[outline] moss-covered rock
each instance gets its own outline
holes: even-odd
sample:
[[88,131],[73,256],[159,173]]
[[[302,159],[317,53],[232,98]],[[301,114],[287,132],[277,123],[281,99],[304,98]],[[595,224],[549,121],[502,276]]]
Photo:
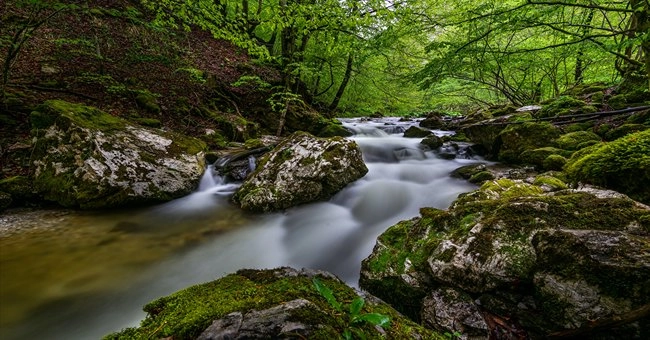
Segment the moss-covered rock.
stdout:
[[410,126],[404,133],[404,137],[409,138],[423,138],[433,134],[430,130],[425,129],[414,126]]
[[513,124],[501,131],[495,141],[494,152],[498,152],[498,159],[503,162],[516,164],[522,162],[521,156],[523,152],[549,146],[560,135],[560,131],[556,127],[549,123],[542,123],[529,122],[521,124]]
[[34,147],[32,158],[35,169],[33,187],[46,199],[68,207],[95,208],[110,207],[166,201],[188,194],[196,188],[205,167],[203,152],[206,145],[195,139],[163,131],[130,125],[125,121],[94,108],[58,100],[44,102],[31,116],[34,134],[37,140]]
[[431,134],[424,138],[421,142],[421,144],[426,146],[433,150],[437,149],[443,145],[444,144],[443,139],[433,134]]
[[565,170],[570,179],[574,182],[588,183],[616,190],[626,194],[633,198],[650,205],[650,156],[650,129],[642,132],[633,133],[612,142],[595,145],[584,149],[574,155],[565,166]]
[[[347,286],[331,274],[315,271],[281,268],[270,270],[242,270],[217,280],[188,288],[151,302],[143,308],[149,314],[138,328],[130,328],[108,335],[104,339],[143,339],[147,338],[200,339],[226,338],[231,339],[268,339],[291,338],[330,339],[342,338],[344,332],[359,333],[370,339],[413,339],[444,339],[443,334],[437,334],[409,320],[384,303],[369,295],[360,297],[355,290]],[[353,322],[349,306],[352,301],[360,298],[365,300],[358,315],[374,313],[389,317],[391,324],[378,328],[367,322]],[[345,308],[338,310],[317,290],[313,282],[314,277],[332,291],[333,299]]]
[[[506,179],[486,182],[479,190],[463,195],[446,211],[422,208],[420,217],[397,223],[379,237],[372,254],[363,261],[360,286],[394,305],[397,309],[410,316],[436,294],[451,289],[459,294],[446,294],[447,305],[467,305],[463,296],[479,297],[481,308],[492,315],[506,315],[520,322],[533,337],[545,336],[551,332],[579,327],[599,318],[607,318],[647,304],[650,300],[648,281],[650,276],[650,209],[618,193],[593,189],[569,190],[559,179],[549,176],[539,176],[532,184]],[[453,331],[458,329],[449,327],[442,314],[429,313],[422,322]],[[462,319],[471,324],[461,326],[476,330],[475,313]],[[616,253],[626,248],[622,263],[617,264]],[[648,326],[633,333],[636,337],[648,331]],[[562,305],[572,308],[560,311],[551,307]],[[590,292],[586,298],[578,292]]]
[[220,133],[215,134],[225,136],[227,140],[239,142],[243,142],[248,139],[258,137],[259,131],[259,125],[244,118],[238,115],[219,112],[204,108],[202,110],[203,114],[213,119]]
[[605,135],[605,140],[612,141],[625,136],[631,133],[647,130],[650,127],[642,124],[624,124],[620,126],[608,131]]
[[143,109],[151,113],[160,113],[161,109],[157,102],[156,98],[153,94],[144,92],[137,95],[135,100],[138,106]]
[[446,124],[442,117],[442,114],[437,112],[433,112],[433,113],[428,114],[426,118],[424,120],[420,121],[419,126],[424,128],[431,129],[444,129],[446,125]]
[[578,114],[598,112],[594,106],[589,105],[584,101],[571,96],[560,96],[547,105],[544,105],[538,114],[538,117],[549,117],[569,115],[574,114]]
[[316,136],[321,137],[334,137],[338,136],[343,137],[347,137],[352,135],[352,132],[345,128],[340,121],[334,120],[329,123],[316,134]]
[[482,171],[472,175],[468,180],[471,183],[478,184],[482,183],[486,181],[492,180],[496,177],[489,171]]
[[240,204],[242,208],[255,211],[267,211],[280,210],[301,204],[329,198],[348,184],[364,176],[368,170],[363,160],[359,146],[353,141],[337,137],[327,139],[323,138],[317,138],[305,132],[297,132],[278,145],[260,160],[257,168],[246,180],[233,197],[234,201]]
[[548,147],[544,147],[530,150],[526,150],[520,154],[520,158],[523,163],[528,164],[535,165],[537,168],[542,169],[544,168],[543,163],[545,159],[552,155],[565,155],[570,156],[571,153],[564,150],[549,146]]
[[555,144],[561,149],[574,151],[585,147],[592,143],[587,142],[600,142],[601,138],[593,132],[585,131],[577,131],[575,132],[570,132],[562,135],[555,140]]
[[550,171],[561,171],[564,167],[568,160],[564,157],[561,155],[553,154],[545,158],[542,164],[542,168],[545,170]]

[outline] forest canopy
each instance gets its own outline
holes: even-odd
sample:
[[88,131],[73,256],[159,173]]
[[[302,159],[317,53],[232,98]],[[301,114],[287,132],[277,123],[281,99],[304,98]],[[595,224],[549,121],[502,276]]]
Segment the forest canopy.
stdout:
[[[475,1],[443,0],[166,0],[159,1],[143,0],[139,3],[154,15],[154,25],[163,28],[203,29],[244,49],[261,64],[270,65],[279,70],[283,81],[274,91],[286,99],[288,94],[323,111],[339,114],[414,114],[435,110],[454,113],[481,106],[500,104],[528,105],[555,97],[581,84],[599,82],[608,87],[628,78],[645,85],[642,90],[650,89],[650,17],[648,1],[560,0],[479,0]],[[3,34],[1,44],[10,47],[3,66],[4,86],[21,45],[42,22],[58,11],[73,10],[81,6],[81,1],[53,1],[19,0],[14,5],[31,10],[34,16],[19,24],[13,35]],[[258,81],[253,76],[241,81]]]

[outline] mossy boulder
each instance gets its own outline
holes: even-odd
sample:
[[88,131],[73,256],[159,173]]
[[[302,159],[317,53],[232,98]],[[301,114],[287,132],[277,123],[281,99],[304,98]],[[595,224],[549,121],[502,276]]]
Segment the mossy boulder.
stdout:
[[131,125],[126,121],[103,112],[93,107],[56,100],[50,100],[41,105],[31,114],[33,133],[36,139],[32,158],[35,169],[33,188],[47,200],[56,202],[67,207],[102,208],[167,201],[188,194],[196,188],[205,167],[203,152],[206,144],[192,138],[159,130]]
[[542,163],[542,167],[544,170],[551,171],[560,171],[563,169],[567,162],[567,158],[566,158],[561,155],[556,154],[552,154],[547,157],[546,157]]
[[[536,178],[534,184],[506,179],[485,182],[479,190],[463,195],[446,211],[429,208],[421,208],[421,216],[394,225],[380,236],[371,255],[363,261],[360,282],[362,288],[392,304],[400,311],[438,329],[445,329],[451,332],[465,329],[482,330],[477,315],[506,316],[522,325],[531,337],[544,337],[553,332],[578,328],[596,320],[614,317],[650,303],[650,248],[650,209],[616,192],[585,188],[578,190],[567,189],[559,179],[544,176]],[[470,314],[453,323],[454,315],[443,316],[450,313],[418,313],[427,308],[433,297],[449,306],[458,305]],[[626,336],[639,336],[650,329],[646,326],[625,328]],[[484,313],[471,313],[475,299]],[[620,328],[597,334],[603,336],[619,334]],[[443,299],[438,295],[448,292]]]
[[612,141],[625,136],[631,133],[647,130],[649,126],[642,124],[623,124],[609,131],[605,135],[605,140]]
[[140,93],[135,98],[137,105],[141,108],[151,113],[160,113],[161,109],[157,102],[157,97],[150,93]]
[[343,137],[348,137],[352,135],[352,132],[345,128],[340,121],[336,120],[332,120],[325,125],[315,136],[322,137],[334,137],[338,136]]
[[239,115],[217,112],[209,109],[203,108],[201,113],[213,119],[218,129],[217,133],[213,134],[210,134],[208,138],[220,138],[221,136],[226,137],[227,140],[239,142],[243,142],[248,139],[257,137],[259,133],[259,125],[242,117]]
[[424,138],[434,133],[429,130],[425,129],[414,126],[410,126],[404,133],[404,137],[409,138]]
[[443,114],[435,112],[427,115],[427,117],[423,120],[419,122],[419,126],[424,128],[431,129],[444,129],[446,125],[445,121],[443,120],[442,115]]
[[600,137],[593,132],[585,131],[577,131],[575,132],[570,132],[562,135],[555,140],[555,144],[561,149],[574,151],[594,144],[598,142],[602,141]]
[[246,180],[233,197],[234,201],[240,204],[243,209],[255,211],[271,211],[284,209],[301,204],[329,198],[348,184],[364,176],[368,170],[363,160],[359,146],[353,141],[339,137],[327,138],[317,138],[305,132],[296,132],[279,144],[259,161],[257,168]]
[[431,134],[424,138],[421,142],[421,144],[426,146],[433,150],[437,149],[443,145],[444,144],[443,139],[433,134]]
[[512,124],[500,132],[494,143],[493,152],[498,153],[498,159],[503,162],[515,164],[522,163],[522,153],[528,150],[533,150],[551,145],[556,138],[560,136],[560,130],[551,124],[545,122],[541,123],[531,122],[527,122],[522,124]]
[[[269,270],[242,270],[214,281],[190,287],[147,304],[144,309],[148,314],[138,328],[130,328],[108,335],[103,339],[143,339],[147,338],[166,339],[282,339],[286,338],[333,339],[342,338],[345,332],[361,334],[368,339],[445,339],[444,335],[435,333],[409,320],[384,303],[369,295],[359,296],[357,292],[329,273],[317,271],[280,268]],[[374,326],[368,322],[353,322],[349,304],[356,299],[364,299],[358,315],[382,315],[390,318],[390,324],[382,327]],[[315,278],[332,291],[332,298],[346,308],[338,310],[317,290],[313,282]]]
[[545,169],[543,164],[545,159],[552,155],[563,155],[570,156],[571,153],[564,150],[549,146],[530,150],[526,150],[521,153],[520,158],[523,163],[533,165],[540,169]]
[[574,154],[565,166],[565,170],[571,181],[593,184],[622,192],[643,203],[650,204],[650,154],[650,129],[641,132],[633,133],[609,143],[603,143],[586,148]]
[[539,112],[537,117],[549,117],[569,115],[574,114],[592,113],[599,111],[595,107],[588,104],[584,101],[571,96],[560,96],[548,104],[543,106]]

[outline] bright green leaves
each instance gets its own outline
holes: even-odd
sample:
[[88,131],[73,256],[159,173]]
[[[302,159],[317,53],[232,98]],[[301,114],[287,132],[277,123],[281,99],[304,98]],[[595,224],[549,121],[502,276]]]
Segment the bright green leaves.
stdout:
[[[390,316],[379,313],[361,313],[365,304],[365,300],[361,297],[356,297],[350,304],[348,308],[348,315],[346,315],[347,324],[342,334],[344,339],[367,339],[362,327],[367,324],[384,328],[390,327],[391,323]],[[343,313],[344,311],[342,304],[337,301],[331,289],[324,285],[316,276],[312,281],[316,289],[337,312]]]
[[336,311],[340,312],[342,311],[342,307],[340,303],[335,298],[331,289],[323,284],[318,278],[314,278],[312,281],[316,289],[328,302]]

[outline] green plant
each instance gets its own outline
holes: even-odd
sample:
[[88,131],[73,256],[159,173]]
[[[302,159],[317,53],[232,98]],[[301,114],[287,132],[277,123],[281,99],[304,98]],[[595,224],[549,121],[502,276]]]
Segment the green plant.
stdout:
[[460,332],[456,331],[452,332],[454,333],[446,332],[445,331],[444,336],[449,339],[453,340],[454,339],[458,339],[460,338],[462,334]]
[[[367,323],[374,326],[385,327],[390,327],[390,317],[380,313],[362,313],[362,310],[365,304],[365,300],[361,297],[357,297],[352,301],[347,309],[348,313],[347,319],[347,324],[343,332],[344,339],[354,339],[353,333],[358,339],[367,339],[360,327]],[[326,286],[317,278],[313,278],[313,283],[316,289],[338,313],[345,313],[344,307],[341,303],[337,301],[331,289]]]

